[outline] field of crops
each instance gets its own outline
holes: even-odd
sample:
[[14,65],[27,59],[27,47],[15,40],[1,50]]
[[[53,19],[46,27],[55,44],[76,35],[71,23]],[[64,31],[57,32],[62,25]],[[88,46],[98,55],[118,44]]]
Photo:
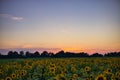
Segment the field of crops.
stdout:
[[0,60],[0,80],[120,80],[120,59],[118,58],[49,58],[37,59],[33,58],[35,59],[4,59]]

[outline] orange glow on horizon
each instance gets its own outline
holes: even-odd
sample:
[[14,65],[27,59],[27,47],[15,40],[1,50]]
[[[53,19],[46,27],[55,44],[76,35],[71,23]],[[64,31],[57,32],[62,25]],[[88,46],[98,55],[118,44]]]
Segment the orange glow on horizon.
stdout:
[[110,49],[112,48],[106,49],[94,49],[90,48],[92,49],[88,48],[83,48],[85,49],[81,48],[82,49],[78,48],[73,47],[75,48],[70,47],[72,48],[62,48],[62,50],[64,50],[66,52],[76,52],[74,53],[85,52],[91,54],[95,53],[99,53],[103,54],[109,52],[119,52],[120,50],[118,49]]
[[62,48],[62,50],[64,50],[66,52],[83,52],[84,50],[77,47],[71,47],[67,48]]
[[[72,45],[65,46],[67,45],[62,46],[58,46],[52,45],[53,46],[42,45],[42,46],[39,44],[17,44],[17,43],[16,41],[13,45],[12,43],[14,42],[12,42],[8,44],[2,46],[1,44],[0,49],[10,49],[8,50],[15,49],[22,49],[20,50],[24,49],[29,50],[29,49],[34,51],[38,51],[41,52],[45,50],[46,51],[56,53],[60,51],[60,50],[64,50],[64,52],[75,52],[73,53],[85,52],[91,54],[95,53],[99,53],[103,54],[109,52],[116,52],[114,51],[119,52],[120,51],[119,46],[118,44],[118,47],[117,47],[112,46],[111,48],[105,47],[107,46],[97,48],[99,47],[96,46],[88,46],[82,45],[82,47],[74,45],[71,46],[73,47],[67,47]],[[90,47],[92,48],[89,48]]]

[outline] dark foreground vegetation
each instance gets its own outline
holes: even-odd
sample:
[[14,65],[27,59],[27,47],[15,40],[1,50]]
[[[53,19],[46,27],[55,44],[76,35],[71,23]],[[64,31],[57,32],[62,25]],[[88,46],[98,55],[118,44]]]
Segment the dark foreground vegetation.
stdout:
[[37,51],[33,53],[30,53],[28,50],[27,52],[21,51],[20,52],[14,51],[9,51],[7,55],[2,55],[0,52],[0,56],[1,60],[3,58],[38,58],[46,57],[50,58],[48,57],[53,58],[59,58],[57,57],[61,58],[60,57],[66,58],[71,57],[120,57],[120,52],[113,52],[107,53],[103,55],[104,54],[95,53],[91,55],[90,55],[87,53],[82,52],[78,53],[69,52],[65,52],[62,50],[60,51],[59,52],[55,54],[50,52],[49,53],[46,51],[42,51],[44,52],[40,53]]

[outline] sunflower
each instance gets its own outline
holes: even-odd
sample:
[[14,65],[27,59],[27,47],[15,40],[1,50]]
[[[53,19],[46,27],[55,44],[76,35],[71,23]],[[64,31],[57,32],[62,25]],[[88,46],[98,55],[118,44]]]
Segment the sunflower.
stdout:
[[15,70],[15,73],[18,74],[19,72],[19,70]]
[[94,75],[92,73],[89,77],[90,80],[94,79]]
[[53,80],[60,80],[58,76],[54,77],[53,76]]
[[63,73],[58,74],[59,77],[62,78],[60,77],[65,77],[66,74],[62,72]]
[[27,70],[28,69],[32,69],[32,66],[28,65],[26,65]]
[[21,75],[17,74],[19,75],[15,76],[19,79],[21,79]]
[[55,73],[55,68],[49,68],[50,72],[51,73]]
[[12,78],[10,77],[6,77],[5,80],[12,80]]
[[115,80],[115,76],[113,74],[111,77],[111,80]]
[[107,69],[108,74],[109,73],[112,73],[112,69]]
[[96,80],[106,80],[106,76],[105,78],[104,75],[100,74],[102,75],[98,75],[95,79]]
[[16,74],[12,73],[14,74],[11,74],[11,78],[13,79],[16,78]]
[[55,64],[51,63],[50,66],[50,67],[55,68],[56,68]]
[[71,69],[72,72],[75,72],[76,70],[75,66],[74,68],[73,66]]
[[88,72],[92,69],[88,66],[86,66],[85,69],[86,72]]
[[26,75],[27,71],[26,70],[22,70],[20,73],[21,77],[22,76]]
[[78,78],[78,74],[73,74],[73,78],[75,79]]
[[0,68],[0,75],[4,74],[3,73],[3,72]]
[[116,72],[116,78],[119,79],[120,79],[120,72]]

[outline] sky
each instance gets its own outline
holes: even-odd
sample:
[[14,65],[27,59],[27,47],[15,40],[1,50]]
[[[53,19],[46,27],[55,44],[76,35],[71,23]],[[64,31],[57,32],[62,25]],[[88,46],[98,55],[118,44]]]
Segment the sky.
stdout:
[[86,52],[91,54],[96,52],[103,53],[109,52],[120,51],[120,1],[118,0],[0,0],[0,52],[4,52],[10,50],[23,50],[28,51],[26,50],[35,51],[37,50],[41,52],[45,50],[53,52],[57,52],[57,51],[61,50],[73,52]]

